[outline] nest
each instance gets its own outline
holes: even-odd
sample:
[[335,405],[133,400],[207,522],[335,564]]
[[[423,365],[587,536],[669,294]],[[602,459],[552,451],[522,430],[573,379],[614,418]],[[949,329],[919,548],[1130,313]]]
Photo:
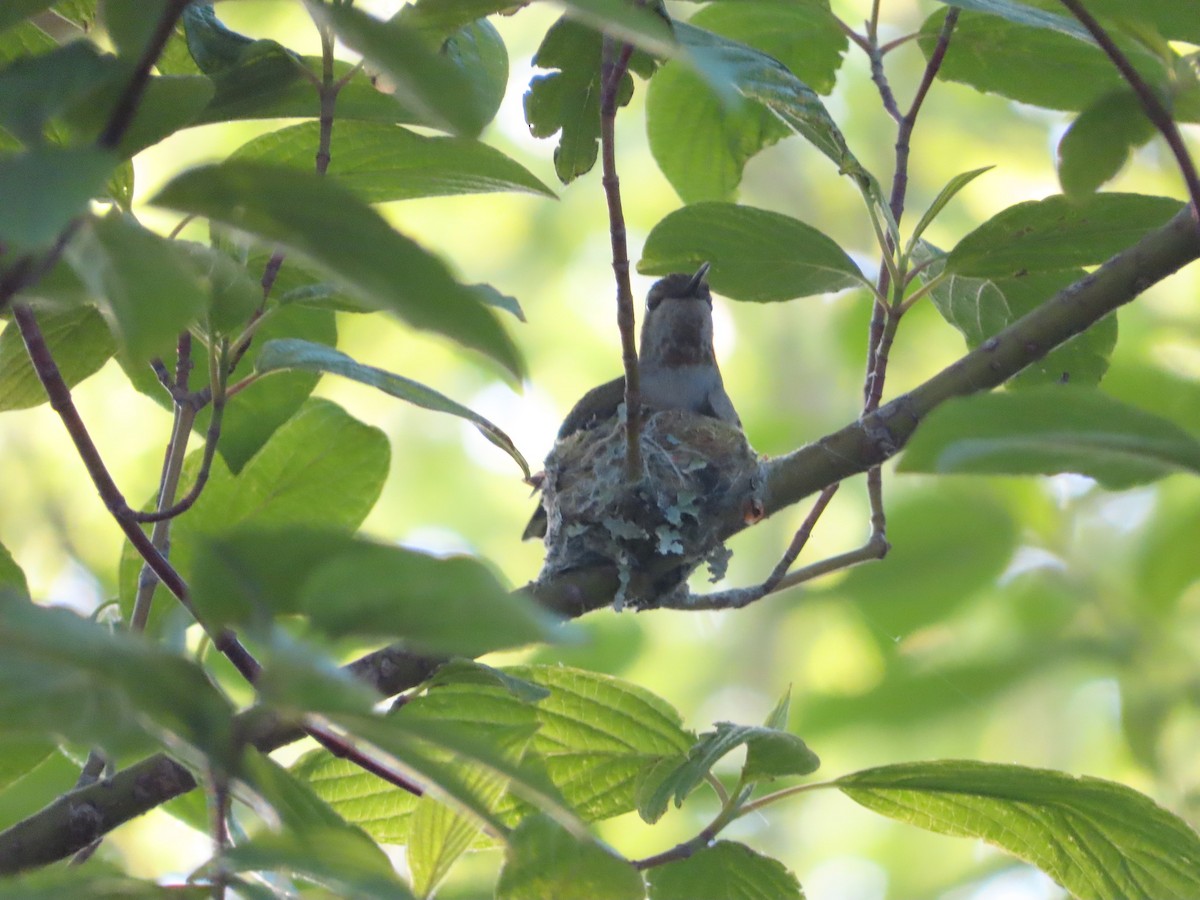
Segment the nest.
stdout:
[[708,565],[712,582],[722,578],[730,555],[722,540],[731,530],[730,523],[761,515],[763,482],[760,460],[739,429],[717,419],[674,409],[646,417],[641,434],[643,476],[632,484],[625,475],[626,433],[623,419],[575,433],[557,443],[545,462],[544,505],[547,512],[546,558],[539,580],[545,582],[580,568],[615,565],[621,586],[615,599],[615,607],[652,608],[661,604],[665,595],[686,591],[686,578],[703,563]]

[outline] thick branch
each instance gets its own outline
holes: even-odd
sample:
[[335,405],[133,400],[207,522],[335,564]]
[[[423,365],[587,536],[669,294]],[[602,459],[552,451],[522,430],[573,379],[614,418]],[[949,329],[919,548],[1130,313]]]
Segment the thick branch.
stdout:
[[[58,797],[42,810],[0,833],[0,877],[61,860],[82,849],[120,825],[196,788],[197,781],[188,769],[165,754],[156,754],[113,775]],[[423,682],[445,661],[439,658],[415,656],[394,646],[372,653],[345,668],[377,689],[387,697]],[[245,723],[253,723],[255,733],[250,742],[264,753],[296,741],[305,734],[297,725],[263,718],[261,709],[254,709],[238,717]]]
[[[922,418],[947,399],[993,388],[1200,255],[1200,241],[1188,210],[1068,288],[911,392],[896,399],[865,418],[767,465],[767,514],[774,513],[838,481],[863,472],[897,454]],[[67,857],[118,825],[196,787],[189,771],[164,755],[157,755],[96,783],[62,796],[38,813],[0,834],[0,874],[23,870]],[[618,586],[616,570],[599,567],[573,572],[551,583],[531,585],[524,590],[547,608],[574,617],[610,604]],[[398,648],[385,648],[348,667],[387,697],[421,683],[443,662],[434,658],[415,657]],[[293,726],[277,724],[260,732],[253,743],[265,752],[298,739],[303,732]],[[740,518],[730,517],[729,535],[747,526]]]
[[[1193,260],[1200,258],[1200,241],[1189,207],[1164,226],[1105,263],[1100,269],[1068,287],[923,384],[834,433],[766,464],[766,515],[773,514],[838,481],[862,473],[898,454],[921,420],[945,400],[992,389]],[[567,616],[577,616],[610,604],[619,586],[615,568],[605,566],[574,571],[548,583],[530,585],[526,590],[545,607]],[[730,509],[725,536],[731,536],[747,527],[739,509]],[[633,575],[652,586],[658,573],[648,572]]]

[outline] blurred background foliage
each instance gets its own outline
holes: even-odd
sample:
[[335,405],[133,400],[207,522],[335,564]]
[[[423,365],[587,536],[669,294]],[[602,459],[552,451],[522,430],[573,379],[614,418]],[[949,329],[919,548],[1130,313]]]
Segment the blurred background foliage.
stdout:
[[[888,473],[889,558],[730,613],[594,613],[581,621],[588,643],[502,657],[581,665],[632,680],[669,700],[695,729],[720,720],[759,722],[791,684],[791,728],[822,756],[824,776],[903,760],[962,757],[1056,768],[1123,781],[1200,825],[1200,484],[1182,475],[1136,490],[1111,494],[1074,475],[1045,479],[937,478]],[[557,201],[532,194],[488,194],[404,201],[382,207],[392,223],[449,261],[465,283],[486,281],[519,299],[528,322],[509,328],[529,363],[530,379],[516,390],[495,367],[379,316],[339,316],[339,347],[361,361],[417,378],[486,415],[507,431],[530,461],[546,454],[561,416],[585,390],[620,371],[608,231],[598,169],[563,188],[555,177],[551,142],[530,138],[520,107],[538,42],[559,12],[541,5],[494,21],[508,45],[512,77],[499,115],[482,136],[558,190]],[[380,539],[438,551],[468,550],[487,558],[514,587],[537,576],[542,547],[517,538],[534,502],[508,459],[463,422],[410,407],[347,381],[324,379],[316,390],[391,436],[393,471],[364,531]],[[813,900],[1057,898],[1062,893],[1044,876],[974,842],[940,837],[884,820],[833,794],[819,794],[738,822],[729,832],[787,863]],[[863,290],[779,304],[716,302],[717,346],[726,383],[757,451],[778,456],[853,420],[860,404],[869,303]],[[122,536],[93,491],[53,411],[44,406],[0,416],[0,539],[27,573],[34,597],[88,611],[116,597]],[[908,208],[919,212],[955,173],[994,164],[952,203],[926,236],[943,248],[1012,203],[1059,192],[1054,150],[1071,118],[938,81],[921,114],[913,144]],[[1103,389],[1200,431],[1200,311],[1195,267],[1163,282],[1120,313],[1120,341]],[[833,236],[870,275],[879,263],[860,196],[811,146],[792,136],[758,155],[747,165],[740,202],[797,216]],[[101,451],[131,503],[141,503],[155,488],[171,417],[130,385],[112,361],[73,392]],[[633,259],[650,228],[682,203],[650,158],[640,80],[632,104],[618,116],[618,161]],[[864,56],[851,46],[827,105],[858,158],[885,183],[890,179],[895,128],[883,112]],[[189,128],[136,157],[137,198],[146,198],[187,164],[215,160],[279,122]],[[136,875],[186,870],[207,852],[205,839],[157,811],[120,829],[110,840]],[[963,341],[926,302],[903,319],[885,397],[912,387],[962,354]],[[237,0],[217,7],[231,29],[319,53],[312,24],[298,5],[284,0]],[[713,812],[700,797],[650,830],[634,813],[599,825],[601,835],[624,854],[645,855],[692,836]],[[727,584],[750,584],[770,570],[805,511],[795,507],[737,536]],[[809,561],[856,546],[868,534],[865,493],[858,478],[840,492],[805,553]],[[1140,149],[1110,189],[1182,197],[1181,180],[1162,142]],[[939,5],[915,0],[884,2],[881,40],[913,32]],[[925,62],[911,43],[888,56],[888,74],[904,107]],[[40,769],[29,789],[72,783],[77,769],[62,759]],[[867,0],[832,0],[842,20],[857,26],[871,13]],[[142,207],[143,222],[165,232],[176,218]],[[28,812],[11,796],[1,826]],[[456,878],[440,896],[476,896]],[[359,2],[380,15],[397,4]],[[492,872],[494,853],[470,865]],[[636,295],[652,280],[634,275]]]

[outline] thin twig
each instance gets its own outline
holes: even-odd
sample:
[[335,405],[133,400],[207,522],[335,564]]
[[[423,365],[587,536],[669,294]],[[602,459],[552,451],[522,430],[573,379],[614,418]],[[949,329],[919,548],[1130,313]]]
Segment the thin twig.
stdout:
[[152,70],[170,38],[179,19],[191,0],[169,0],[157,23],[148,43],[115,107],[105,127],[97,139],[97,146],[108,149],[115,149],[131,124]]
[[[165,453],[157,501],[158,508],[162,510],[170,505],[177,489],[187,444],[198,407],[191,402],[188,388],[192,369],[192,339],[189,331],[184,330],[177,339],[175,375],[173,381],[161,360],[154,360],[155,369],[174,401],[174,422]],[[143,560],[129,626],[135,631],[143,631],[148,621],[155,590],[159,581],[150,565]],[[169,523],[165,518],[152,529],[150,541],[164,556],[169,558]]]
[[612,39],[606,36],[603,40],[600,113],[601,123],[602,184],[606,195],[609,216],[612,263],[617,289],[617,321],[620,334],[625,379],[626,429],[626,475],[631,482],[641,478],[642,468],[640,442],[641,420],[640,382],[635,334],[635,315],[630,281],[626,231],[615,154],[615,122],[619,87],[627,71],[633,48],[628,44],[621,44],[618,52]]
[[224,900],[229,879],[229,873],[225,864],[225,854],[229,845],[228,825],[227,821],[230,810],[230,795],[228,775],[218,767],[211,767],[209,771],[210,801],[211,813],[210,820],[213,851],[211,863],[212,871],[211,883],[213,900]]
[[34,370],[47,393],[51,406],[60,417],[103,502],[135,549],[146,561],[160,580],[179,600],[198,623],[210,634],[217,649],[225,654],[246,679],[253,683],[260,671],[259,665],[231,631],[208,628],[192,603],[186,583],[132,518],[133,513],[108,471],[73,402],[70,392],[46,344],[33,312],[27,305],[18,303],[13,306],[14,319],[22,336]]
[[1147,117],[1165,139],[1175,157],[1186,184],[1191,200],[1193,217],[1200,225],[1200,178],[1175,121],[1158,96],[1142,77],[1106,31],[1078,0],[1059,0],[1091,34],[1136,94]]

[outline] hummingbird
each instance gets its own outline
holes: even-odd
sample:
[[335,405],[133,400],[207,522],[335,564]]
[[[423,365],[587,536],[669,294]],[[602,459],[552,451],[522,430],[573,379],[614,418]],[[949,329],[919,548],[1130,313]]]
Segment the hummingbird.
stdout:
[[[704,262],[695,274],[677,273],[668,275],[653,284],[648,293],[640,337],[639,364],[641,401],[646,411],[684,410],[721,420],[740,429],[740,419],[725,389],[713,347],[712,299],[706,277],[711,264]],[[593,428],[616,417],[625,395],[625,378],[620,376],[587,392],[568,413],[556,435],[560,442],[578,432]],[[544,507],[539,506],[523,533],[523,539],[544,536],[547,527]]]

